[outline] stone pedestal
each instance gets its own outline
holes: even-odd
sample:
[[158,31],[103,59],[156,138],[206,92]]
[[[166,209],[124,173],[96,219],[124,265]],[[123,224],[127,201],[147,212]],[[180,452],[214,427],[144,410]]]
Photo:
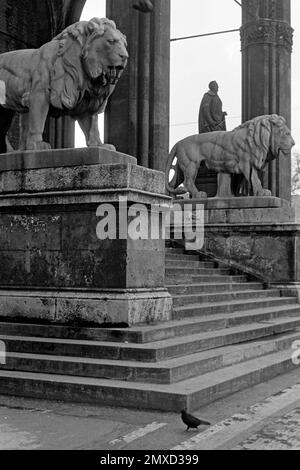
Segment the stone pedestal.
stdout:
[[202,203],[205,207],[204,244],[202,251],[218,259],[228,266],[239,269],[256,277],[267,283],[287,284],[300,282],[300,221],[295,214],[295,210],[287,201],[274,197],[252,198],[235,198],[221,199],[215,198],[204,200],[189,200],[181,201],[180,205]]
[[[164,195],[164,177],[162,173],[137,166],[135,158],[119,153],[97,148],[90,148],[9,154],[0,156],[0,315],[13,318],[27,317],[61,323],[71,322],[82,323],[131,325],[136,323],[166,320],[170,318],[171,298],[165,288],[164,280],[165,262],[164,257],[165,244],[160,232],[156,239],[151,238],[152,224],[162,225],[162,216],[151,219],[151,213],[157,214],[158,205],[168,206],[169,198]],[[130,211],[136,203],[143,205],[139,207],[149,222],[148,233],[143,232],[142,239],[131,239],[125,229],[136,218]],[[101,222],[111,210],[116,223],[115,232],[111,239],[101,239]]]

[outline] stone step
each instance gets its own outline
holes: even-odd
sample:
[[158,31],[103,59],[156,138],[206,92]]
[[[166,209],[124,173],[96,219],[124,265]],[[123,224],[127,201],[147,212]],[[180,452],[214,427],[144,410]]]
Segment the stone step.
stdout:
[[234,292],[250,290],[262,290],[262,284],[257,282],[239,283],[231,283],[208,283],[196,284],[168,285],[166,286],[170,294],[174,296],[179,295],[191,295],[203,293],[209,293],[213,292],[217,293],[226,292]]
[[183,295],[185,294],[172,295],[174,308],[182,306],[185,306],[189,304],[201,304],[211,302],[230,302],[234,300],[246,300],[255,298],[256,299],[276,297],[280,300],[280,292],[278,289],[262,290],[252,290],[247,290],[235,292],[226,292],[206,294],[191,294]]
[[69,340],[63,339],[17,336],[0,335],[0,340],[5,341],[7,352],[16,352],[36,354],[83,357],[97,358],[115,360],[124,360],[144,362],[156,362],[172,358],[177,357],[228,345],[232,345],[294,330],[300,326],[300,315],[298,318],[287,317],[283,319],[274,319],[264,323],[256,323],[194,334],[162,340],[144,344],[136,344],[80,340]]
[[188,283],[192,284],[199,283],[206,283],[211,284],[212,282],[216,283],[233,282],[240,282],[244,283],[247,282],[247,276],[243,275],[234,275],[230,276],[224,275],[192,275],[188,274],[185,276],[181,273],[174,274],[166,276],[166,285],[175,284],[184,284]]
[[184,259],[180,260],[176,259],[176,260],[166,258],[165,262],[166,264],[166,269],[173,268],[173,267],[182,269],[182,267],[187,268],[215,269],[217,269],[217,267],[214,263],[210,262],[205,262],[197,260],[188,260]]
[[199,303],[186,305],[174,308],[172,314],[172,319],[177,320],[183,319],[190,317],[200,316],[220,313],[224,314],[238,311],[251,310],[259,308],[275,307],[279,307],[283,305],[287,305],[296,304],[297,302],[296,298],[290,297],[268,297],[260,299],[247,299],[247,301],[239,300],[233,300],[226,302]]
[[166,247],[165,251],[165,255],[166,257],[173,256],[193,257],[197,256],[198,260],[212,262],[214,262],[214,259],[198,251],[187,251],[184,249],[179,247],[175,248]]
[[182,408],[187,408],[192,411],[225,396],[267,380],[286,372],[296,367],[291,360],[291,350],[277,352],[261,357],[259,361],[255,358],[251,360],[223,368],[221,375],[219,370],[213,371],[198,377],[188,379],[175,384],[154,384],[127,382],[119,380],[115,380],[40,373],[0,370],[0,394],[20,396],[48,399],[97,404],[101,406],[118,406],[179,412]]
[[[87,340],[118,342],[142,343],[144,338],[143,331],[144,328],[137,326],[130,328],[97,328],[59,325],[49,324],[27,323],[7,322],[0,322],[0,335],[15,336],[20,336],[64,339]],[[163,326],[165,323],[161,323]]]
[[182,275],[203,275],[207,276],[220,274],[218,275],[230,275],[231,272],[230,269],[222,268],[215,268],[211,269],[207,268],[199,268],[179,267],[178,268],[177,265],[173,267],[166,266],[166,276],[177,276],[175,277]]
[[[170,253],[166,252],[165,258],[167,259],[165,260],[172,260],[170,261],[177,260],[186,260],[199,261],[200,259],[199,255],[197,254],[193,255],[189,254],[183,254],[185,253],[180,254],[176,253]],[[214,266],[215,263],[211,261],[212,262],[206,261]],[[203,260],[202,262],[204,262]]]
[[128,328],[84,328],[63,326],[30,324],[8,323],[0,323],[0,334],[7,336],[23,336],[41,338],[71,339],[78,340],[102,341],[118,343],[132,343],[141,344],[155,342],[177,337],[210,331],[215,331],[233,326],[254,322],[258,323],[275,318],[291,317],[300,315],[300,304],[293,304],[288,306],[265,308],[224,314],[219,314],[205,315],[201,317],[189,318],[182,320],[172,321],[150,325],[141,325]]
[[231,365],[240,363],[253,358],[257,358],[268,354],[287,349],[291,350],[293,342],[300,339],[300,331],[296,333],[280,335],[264,340],[246,343],[240,345],[230,346],[202,352],[179,358],[162,361],[158,363],[140,363],[131,361],[117,361],[77,357],[17,353],[8,353],[6,357],[6,364],[0,367],[4,370],[34,372],[42,371],[48,374],[56,374],[86,377],[92,377],[113,380],[120,380],[133,382],[170,384],[213,371]]
[[[192,253],[188,253],[182,248],[178,247],[174,248],[175,247],[166,246],[165,251],[166,255],[169,254],[190,254]],[[195,255],[195,253],[192,254]]]

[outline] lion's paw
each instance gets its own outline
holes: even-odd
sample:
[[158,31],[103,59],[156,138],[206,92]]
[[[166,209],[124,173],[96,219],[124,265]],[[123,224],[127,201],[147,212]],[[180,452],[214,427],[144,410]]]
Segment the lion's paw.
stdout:
[[114,145],[110,144],[105,144],[101,145],[101,148],[103,148],[107,150],[114,151],[116,151],[116,147]]
[[263,189],[259,191],[257,195],[259,197],[268,197],[272,196],[272,192],[270,190],[266,189]]
[[200,192],[195,193],[195,195],[193,195],[193,198],[198,199],[207,199],[207,193],[202,191],[198,191]]

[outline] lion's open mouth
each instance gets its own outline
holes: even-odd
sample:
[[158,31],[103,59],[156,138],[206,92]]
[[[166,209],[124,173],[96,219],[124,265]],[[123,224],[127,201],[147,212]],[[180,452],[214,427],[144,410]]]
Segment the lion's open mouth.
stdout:
[[125,67],[123,66],[107,66],[107,70],[92,78],[91,80],[94,87],[98,88],[109,85],[115,85],[119,79]]

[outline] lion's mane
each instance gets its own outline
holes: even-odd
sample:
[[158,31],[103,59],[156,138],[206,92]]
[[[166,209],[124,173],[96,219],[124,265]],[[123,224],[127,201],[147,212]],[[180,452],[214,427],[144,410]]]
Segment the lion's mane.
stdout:
[[[90,88],[90,81],[84,71],[83,66],[83,62],[88,55],[90,46],[95,38],[103,36],[108,28],[117,31],[116,24],[112,21],[105,18],[94,18],[90,21],[80,21],[68,27],[52,40],[57,43],[56,55],[51,74],[51,92],[50,99],[51,105],[55,108],[72,110],[84,95],[85,91]],[[108,93],[103,92],[103,102],[106,100]],[[126,41],[125,36],[119,31],[120,36]]]
[[279,150],[276,146],[275,140],[274,138],[276,133],[281,133],[286,127],[286,122],[284,118],[275,114],[271,115],[260,116],[246,122],[239,126],[233,130],[233,145],[239,140],[239,136],[238,132],[241,130],[246,129],[247,133],[247,137],[246,141],[247,145],[247,150],[250,156],[250,160],[253,166],[259,170],[262,169],[266,162],[276,158],[278,155]]

